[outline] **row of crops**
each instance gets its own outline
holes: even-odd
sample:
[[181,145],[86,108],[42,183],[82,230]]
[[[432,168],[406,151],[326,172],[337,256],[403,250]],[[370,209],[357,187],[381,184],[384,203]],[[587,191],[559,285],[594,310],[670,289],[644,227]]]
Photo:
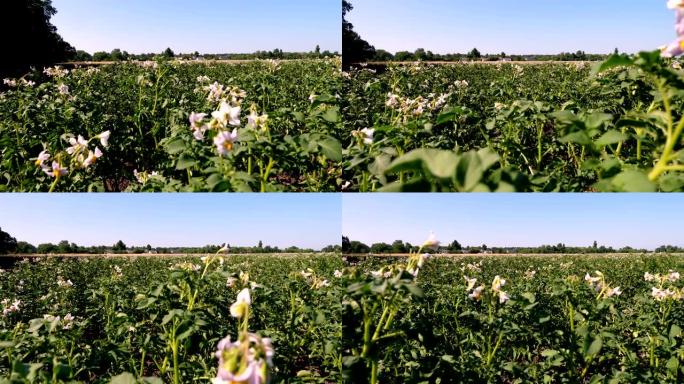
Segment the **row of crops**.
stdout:
[[352,191],[681,191],[684,187],[681,136],[684,125],[683,111],[684,72],[679,61],[663,58],[658,51],[631,56],[617,55],[602,63],[499,64],[401,65],[360,67],[350,72],[344,93],[345,144],[343,169],[345,190]]
[[[13,383],[43,382],[155,383],[216,382],[361,383],[540,382],[555,383],[675,383],[684,380],[683,311],[684,287],[680,275],[684,260],[676,255],[439,257],[417,253],[401,258],[356,258],[334,255],[267,256],[218,254],[204,257],[41,259],[19,261],[0,274],[0,382]],[[429,239],[423,248],[435,244]]]
[[342,73],[339,59],[232,63],[143,62],[67,70],[53,67],[21,79],[5,79],[6,89],[0,96],[0,189],[10,191],[484,191],[678,191],[684,189],[681,140],[684,79],[680,62],[662,57],[658,51],[630,56],[614,56],[603,63],[400,65],[356,68]]
[[280,61],[258,61],[243,63],[212,63],[172,61],[141,62],[72,69],[55,67],[28,74],[20,79],[4,79],[4,92],[0,96],[0,191],[334,191],[341,175],[340,116],[339,102],[342,79],[339,59]]

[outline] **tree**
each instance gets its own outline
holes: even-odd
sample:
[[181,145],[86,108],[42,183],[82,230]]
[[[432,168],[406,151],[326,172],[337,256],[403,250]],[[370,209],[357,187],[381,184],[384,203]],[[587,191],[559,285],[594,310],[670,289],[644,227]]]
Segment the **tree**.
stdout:
[[94,57],[87,52],[81,50],[77,50],[73,59],[76,61],[82,62],[83,61],[92,61]]
[[110,54],[106,52],[102,51],[98,51],[93,54],[93,61],[99,62],[100,61],[107,61],[111,60]]
[[469,59],[479,59],[481,58],[481,54],[479,50],[477,48],[473,48],[467,55]]
[[405,244],[400,240],[396,240],[392,243],[391,248],[391,252],[397,254],[406,253],[407,251]]
[[0,228],[0,254],[6,254],[15,252],[17,248],[17,243],[16,239],[9,234],[5,232]]
[[592,247],[593,249],[597,249],[598,245],[597,246],[597,241],[594,241]]
[[22,241],[18,241],[20,242],[17,242],[16,253],[19,254],[31,254],[36,253],[36,247],[31,244],[27,242]]
[[174,52],[169,46],[161,55],[167,58],[171,58],[175,57],[175,53]]
[[263,244],[261,240],[258,242],[258,249],[263,249]]
[[460,252],[462,249],[462,245],[456,240],[452,241],[447,247],[447,250],[452,253]]
[[370,252],[370,247],[365,244],[358,241],[351,241],[350,245],[351,251],[351,253],[358,254],[365,254]]
[[0,14],[4,15],[3,21],[0,25],[0,34],[1,38],[0,49],[5,53],[0,61],[0,78],[22,76],[32,67],[38,67],[49,66],[72,58],[75,54],[75,49],[61,38],[56,29],[50,22],[51,17],[58,11],[52,6],[51,0],[12,0],[0,2]]
[[350,2],[346,0],[343,0],[342,5],[342,15],[343,23],[342,27],[343,65],[343,69],[348,69],[351,64],[361,62],[367,61],[375,56],[375,48],[359,36],[353,29],[353,25],[347,21],[346,16],[353,8]]
[[316,56],[320,56],[321,50],[319,45],[316,45],[315,50],[315,52]]
[[345,253],[351,253],[351,244],[349,238],[345,236],[342,236],[342,252]]
[[112,248],[113,251],[124,251],[128,248],[122,240],[119,240]]
[[427,59],[427,52],[422,48],[418,48],[414,53],[415,60],[424,61]]

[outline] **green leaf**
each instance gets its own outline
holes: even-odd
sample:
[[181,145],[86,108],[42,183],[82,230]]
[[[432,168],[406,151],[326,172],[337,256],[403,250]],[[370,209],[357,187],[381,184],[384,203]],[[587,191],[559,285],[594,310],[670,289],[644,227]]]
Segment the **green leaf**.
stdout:
[[634,64],[633,59],[627,55],[623,54],[624,55],[613,55],[609,58],[595,67],[592,72],[594,75],[612,68],[623,66],[629,66]]
[[627,192],[656,192],[656,185],[650,181],[645,173],[641,171],[632,170],[628,170],[620,173],[611,180],[612,184],[617,190]]
[[184,170],[193,167],[197,162],[195,159],[188,155],[183,154],[180,158],[179,158],[176,165],[176,169],[179,170]]
[[624,141],[628,139],[628,136],[616,130],[610,130],[605,133],[598,139],[594,142],[597,146],[602,147]]
[[166,148],[167,152],[172,155],[178,154],[186,149],[186,145],[185,141],[181,138],[176,138],[167,143]]
[[420,148],[412,151],[394,160],[385,172],[387,174],[405,171],[418,171],[438,179],[451,179],[455,173],[459,158],[456,154],[451,151],[445,151],[427,148]]
[[327,109],[323,115],[323,119],[331,123],[337,123],[340,119],[339,112],[339,108],[337,107],[334,107]]
[[590,345],[585,354],[586,357],[593,357],[597,355],[601,350],[603,345],[603,341],[601,337],[597,336]]
[[136,384],[137,382],[135,378],[131,373],[126,372],[119,375],[112,377],[110,384]]
[[319,142],[319,144],[322,153],[329,159],[334,162],[338,162],[342,161],[342,147],[340,142],[334,138],[329,137]]

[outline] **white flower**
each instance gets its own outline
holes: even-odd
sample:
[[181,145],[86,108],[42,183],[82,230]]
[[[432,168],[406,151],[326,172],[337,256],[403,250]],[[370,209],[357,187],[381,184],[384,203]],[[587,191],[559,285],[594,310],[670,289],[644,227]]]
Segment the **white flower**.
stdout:
[[387,107],[393,107],[397,105],[399,96],[390,92],[387,95],[388,99],[385,104],[386,104]]
[[204,140],[204,133],[208,128],[207,124],[198,125],[197,123],[201,122],[206,117],[206,113],[198,113],[192,112],[189,118],[189,121],[191,125],[191,129],[193,130],[193,135],[196,140]]
[[375,129],[365,128],[364,128],[359,131],[362,134],[363,138],[364,144],[369,145],[373,144],[373,138]]
[[212,117],[217,120],[222,127],[227,127],[227,125],[238,126],[240,125],[240,118],[241,106],[234,107],[224,101],[220,105],[219,110],[212,112]]
[[210,78],[208,76],[204,75],[197,77],[197,82],[202,83],[206,83],[210,82]]
[[229,277],[226,282],[226,286],[229,288],[235,287],[234,286],[238,279],[233,277]]
[[96,147],[94,152],[89,150],[89,154],[85,161],[83,162],[83,166],[86,168],[93,164],[99,158],[103,155],[99,148],[97,147]]
[[96,136],[100,141],[101,143],[105,148],[108,147],[108,141],[111,133],[108,129],[108,131],[103,132]]
[[260,128],[265,128],[265,126],[268,120],[268,115],[266,114],[262,115],[258,115],[255,111],[252,111],[248,117],[248,122],[246,126],[249,128],[255,129]]
[[214,139],[214,144],[216,145],[218,153],[221,155],[225,155],[233,149],[234,143],[237,139],[237,129],[235,129],[231,132],[227,131],[220,131]]
[[75,319],[69,312],[67,315],[66,314],[62,320],[63,328],[64,329],[68,329],[72,328],[74,319]]
[[57,88],[60,94],[64,95],[68,95],[69,93],[69,88],[66,84],[62,83],[58,85]]
[[498,291],[499,302],[500,304],[504,304],[506,302],[510,299],[510,297],[506,292],[502,291]]
[[236,318],[241,318],[247,313],[248,309],[251,304],[251,299],[249,289],[245,288],[239,293],[237,297],[237,301],[231,305],[230,310],[231,315]]
[[648,272],[645,272],[644,275],[644,280],[647,281],[653,281],[655,278],[655,276]]
[[654,287],[652,287],[651,295],[653,296],[655,300],[660,301],[664,300],[667,296],[667,292],[664,290]]
[[35,162],[36,166],[43,167],[44,167],[44,163],[49,160],[51,155],[46,151],[48,150],[45,150],[41,151],[37,158]]
[[679,280],[680,279],[680,275],[679,272],[673,271],[669,271],[668,280],[671,282],[675,282]]
[[480,286],[474,289],[473,292],[468,295],[469,298],[473,300],[479,300],[481,297],[481,295],[485,287],[482,285],[480,285]]
[[16,80],[12,79],[5,78],[3,81],[4,84],[9,86],[10,87],[16,87],[17,85],[17,84]]
[[71,155],[74,155],[79,153],[87,148],[88,142],[82,135],[78,135],[77,139],[72,137],[68,139],[71,146],[71,147],[67,148],[67,153]]
[[51,177],[55,177],[55,178],[63,176],[67,174],[68,170],[60,165],[58,162],[54,161],[52,162],[52,166],[51,168],[46,166],[42,167],[43,172],[44,172]]
[[503,286],[506,284],[506,280],[501,278],[499,275],[496,275],[493,280],[492,285],[492,289],[494,292],[498,292],[502,286]]
[[311,102],[309,103],[313,103],[316,100],[317,96],[318,95],[312,94],[311,94],[308,99]]
[[338,270],[335,270],[334,275],[334,277],[339,278],[341,278],[343,276],[343,272]]
[[622,294],[620,287],[614,287],[616,288],[609,289],[606,293],[606,295],[607,297],[618,296]]
[[475,278],[470,278],[467,276],[463,276],[466,282],[466,290],[467,292],[471,291],[474,287],[477,281],[477,279]]

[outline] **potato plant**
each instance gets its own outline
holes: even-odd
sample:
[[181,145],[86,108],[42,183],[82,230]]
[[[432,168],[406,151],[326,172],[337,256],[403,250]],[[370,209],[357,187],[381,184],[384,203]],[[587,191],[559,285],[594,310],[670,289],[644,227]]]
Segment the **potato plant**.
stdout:
[[[341,80],[340,59],[281,61],[257,61],[246,63],[212,63],[172,61],[138,62],[74,69],[48,68],[42,73],[31,73],[20,79],[5,79],[6,89],[0,96],[0,141],[2,148],[0,164],[0,190],[8,191],[336,191],[340,176],[341,147],[338,138],[342,128],[339,107]],[[107,142],[99,143],[103,134]]]
[[[341,347],[340,298],[344,289],[337,276],[343,264],[339,255],[258,256],[217,254],[203,257],[165,258],[112,258],[40,259],[20,261],[0,272],[0,383],[68,382],[169,383],[242,381],[240,377],[249,377],[252,382],[322,383],[340,381],[342,365]],[[249,354],[240,345],[250,345]]]

